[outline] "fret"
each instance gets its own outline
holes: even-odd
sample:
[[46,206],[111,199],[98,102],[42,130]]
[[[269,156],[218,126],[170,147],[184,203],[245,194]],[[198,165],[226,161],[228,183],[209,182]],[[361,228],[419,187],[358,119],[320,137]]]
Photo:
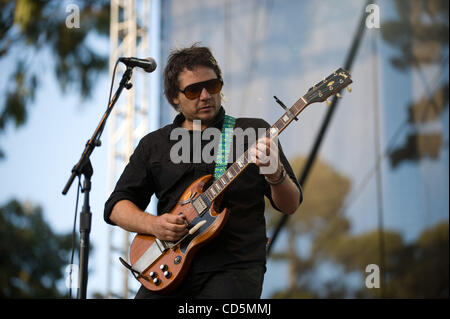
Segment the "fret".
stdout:
[[242,161],[242,159],[239,159],[237,162],[237,163],[240,169],[241,168],[244,166],[244,165]]
[[213,185],[214,189],[218,192],[216,193],[220,193],[222,189],[220,187],[217,183],[214,183]]
[[231,180],[233,180],[235,175],[234,174],[233,169],[232,171],[232,166],[230,166],[227,171],[227,176],[231,182]]
[[235,172],[234,176],[237,177],[241,172],[241,170],[236,163],[234,164],[233,165],[233,169]]
[[247,150],[242,156],[243,156],[243,160],[245,164],[248,164],[250,162],[248,157],[249,155],[248,151]]
[[233,177],[236,177],[238,172],[238,171],[235,170],[235,164],[234,164],[230,166],[230,170],[232,171],[233,175]]
[[273,126],[268,130],[269,134],[265,136],[269,137],[277,135],[277,132],[278,134],[280,130],[277,126],[276,128],[276,124]]
[[224,176],[222,176],[221,179],[222,185],[223,183],[223,188],[226,188],[228,185],[227,178]]
[[235,176],[235,173],[233,169],[232,170],[233,166],[232,165],[228,168],[227,172],[227,176],[229,179],[231,183],[231,180],[233,180]]
[[[271,135],[274,136],[277,134],[279,135],[292,121],[293,120],[286,112],[271,128],[266,131],[266,137],[271,137]],[[295,116],[297,116],[307,104],[303,99],[299,99],[290,109],[291,113]],[[276,130],[278,130],[278,134],[277,132]]]
[[206,190],[204,193],[207,197],[209,201],[212,201],[213,200],[213,196],[211,195],[209,190]]
[[219,178],[222,179],[224,181],[224,185],[228,184],[228,179],[226,175],[226,174],[223,175]]
[[243,167],[244,170],[246,166],[247,166],[249,162],[248,157],[248,152],[245,152],[240,158],[239,160]]
[[[294,104],[291,108],[291,112],[296,115],[302,110],[302,107],[306,106],[307,103],[303,101],[302,100],[301,98],[300,100],[299,100],[295,103]],[[303,104],[303,105],[300,104],[304,103]]]
[[278,131],[282,131],[280,130],[284,127],[282,126],[286,126],[284,125],[286,124],[281,121],[277,121],[276,124],[276,129],[277,127]]

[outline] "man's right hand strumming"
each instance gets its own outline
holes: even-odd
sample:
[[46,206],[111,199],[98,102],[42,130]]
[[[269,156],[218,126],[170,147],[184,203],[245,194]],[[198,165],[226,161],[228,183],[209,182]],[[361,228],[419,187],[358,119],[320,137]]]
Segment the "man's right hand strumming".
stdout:
[[161,240],[170,241],[177,241],[188,233],[185,217],[181,215],[165,214],[159,216],[155,216],[145,212],[140,209],[132,202],[128,200],[121,200],[115,204],[110,216],[110,220],[127,231],[143,234],[149,234],[154,236]]

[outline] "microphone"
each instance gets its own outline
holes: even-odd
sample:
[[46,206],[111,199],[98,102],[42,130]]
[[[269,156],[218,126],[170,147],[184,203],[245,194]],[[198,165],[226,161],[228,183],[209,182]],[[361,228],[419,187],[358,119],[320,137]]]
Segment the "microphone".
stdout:
[[152,72],[156,69],[157,65],[156,61],[152,58],[149,57],[145,59],[141,59],[133,57],[121,57],[120,56],[119,61],[123,63],[129,67],[138,67],[142,68],[145,72],[151,73]]

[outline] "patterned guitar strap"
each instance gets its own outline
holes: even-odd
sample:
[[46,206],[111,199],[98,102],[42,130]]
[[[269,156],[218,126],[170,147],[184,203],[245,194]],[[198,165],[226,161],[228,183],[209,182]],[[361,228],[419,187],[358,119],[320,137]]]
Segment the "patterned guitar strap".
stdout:
[[221,138],[219,144],[219,150],[217,154],[215,170],[214,177],[216,181],[219,178],[224,174],[227,168],[227,163],[231,145],[232,141],[233,132],[235,124],[235,118],[227,115],[225,115],[224,122],[222,127],[222,131]]

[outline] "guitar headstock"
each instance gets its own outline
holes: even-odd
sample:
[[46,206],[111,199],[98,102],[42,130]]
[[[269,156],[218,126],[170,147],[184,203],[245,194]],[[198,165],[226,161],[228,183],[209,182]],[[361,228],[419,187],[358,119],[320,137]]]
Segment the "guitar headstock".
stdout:
[[353,82],[350,75],[345,69],[340,68],[310,88],[304,97],[308,104],[318,102],[323,102],[329,97],[339,92]]

